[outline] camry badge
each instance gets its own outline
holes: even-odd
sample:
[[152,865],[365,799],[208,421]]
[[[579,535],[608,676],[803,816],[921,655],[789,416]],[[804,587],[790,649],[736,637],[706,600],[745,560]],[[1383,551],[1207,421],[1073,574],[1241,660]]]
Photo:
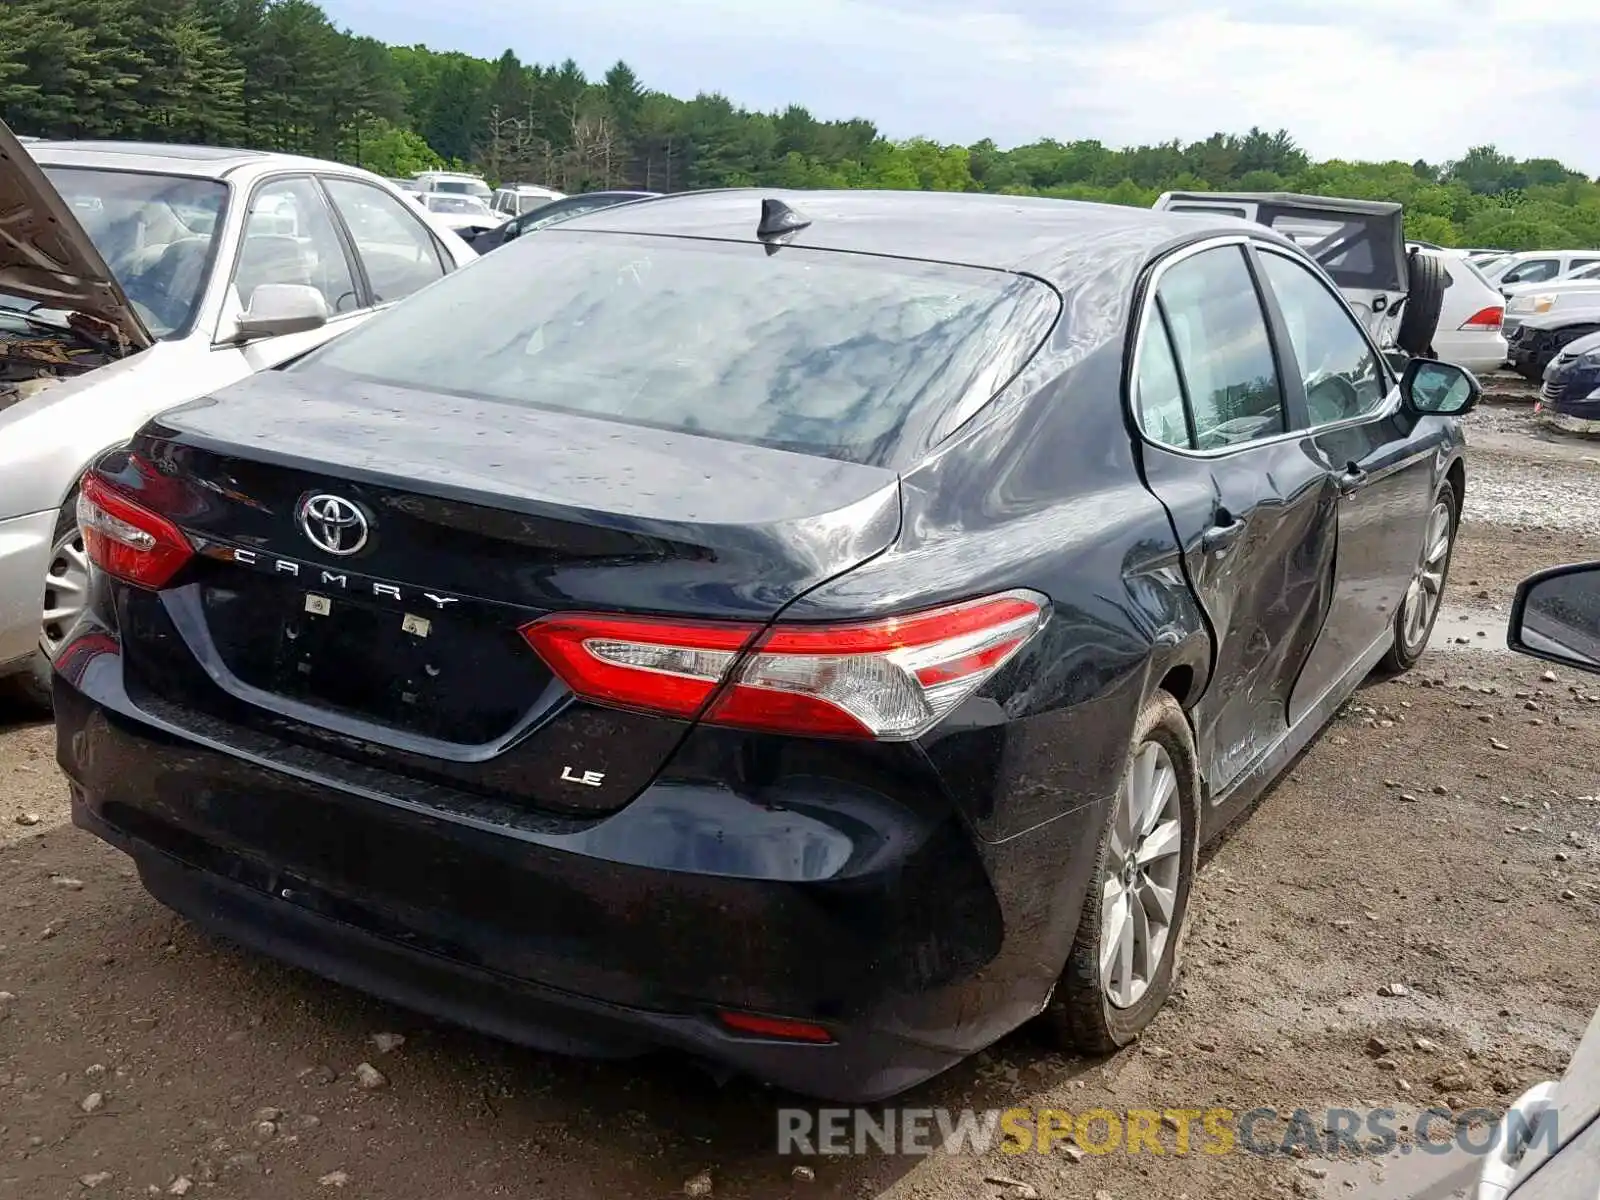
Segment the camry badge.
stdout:
[[353,502],[332,494],[311,494],[304,498],[299,506],[298,521],[301,530],[311,543],[328,554],[339,556],[354,555],[365,546],[369,537],[369,522],[363,511]]

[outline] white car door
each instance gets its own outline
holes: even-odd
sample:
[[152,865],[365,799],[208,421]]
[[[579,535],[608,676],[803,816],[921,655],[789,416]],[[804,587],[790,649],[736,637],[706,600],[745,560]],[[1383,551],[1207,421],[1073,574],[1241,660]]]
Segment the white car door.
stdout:
[[[248,202],[245,225],[232,267],[226,299],[217,325],[213,354],[230,356],[238,370],[231,372],[237,379],[273,367],[321,344],[365,319],[372,311],[367,292],[320,185],[310,174],[268,178],[257,185]],[[247,308],[255,289],[264,284],[297,284],[320,290],[331,314],[328,323],[316,329],[236,344],[237,318]]]

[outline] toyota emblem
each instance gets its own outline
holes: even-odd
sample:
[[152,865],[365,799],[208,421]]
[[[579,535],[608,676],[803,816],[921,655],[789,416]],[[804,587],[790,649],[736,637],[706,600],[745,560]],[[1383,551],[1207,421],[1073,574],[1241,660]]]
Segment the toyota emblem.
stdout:
[[306,497],[299,506],[298,521],[301,530],[312,544],[326,553],[337,556],[348,556],[359,552],[367,543],[370,530],[368,519],[362,509],[353,502],[332,494],[313,494]]

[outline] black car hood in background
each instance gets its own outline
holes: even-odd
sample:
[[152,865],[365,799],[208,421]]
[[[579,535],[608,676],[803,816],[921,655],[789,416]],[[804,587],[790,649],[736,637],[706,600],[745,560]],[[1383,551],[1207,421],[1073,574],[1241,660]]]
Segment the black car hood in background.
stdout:
[[1574,340],[1565,345],[1555,361],[1564,365],[1586,353],[1594,351],[1600,351],[1600,331]]

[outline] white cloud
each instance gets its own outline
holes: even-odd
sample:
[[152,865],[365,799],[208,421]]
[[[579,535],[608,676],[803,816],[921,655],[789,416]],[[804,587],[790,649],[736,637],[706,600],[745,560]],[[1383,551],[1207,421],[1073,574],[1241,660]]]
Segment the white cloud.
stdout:
[[1005,146],[1041,137],[1096,138],[1112,145],[1203,137],[1214,131],[1285,127],[1315,157],[1449,159],[1488,141],[1519,157],[1551,156],[1592,174],[1600,171],[1600,105],[1592,98],[1593,46],[1600,31],[1600,3],[1576,0],[1346,0],[1336,7],[1317,0],[1103,0],[1089,7],[1046,0],[814,0],[796,4],[758,0],[597,0],[518,11],[497,0],[324,0],[331,15],[364,33],[493,56],[508,45],[527,61],[549,62],[571,55],[594,74],[623,57],[649,86],[682,95],[715,90],[758,109],[800,102],[822,117],[867,116],[889,135],[967,142],[990,135]]

